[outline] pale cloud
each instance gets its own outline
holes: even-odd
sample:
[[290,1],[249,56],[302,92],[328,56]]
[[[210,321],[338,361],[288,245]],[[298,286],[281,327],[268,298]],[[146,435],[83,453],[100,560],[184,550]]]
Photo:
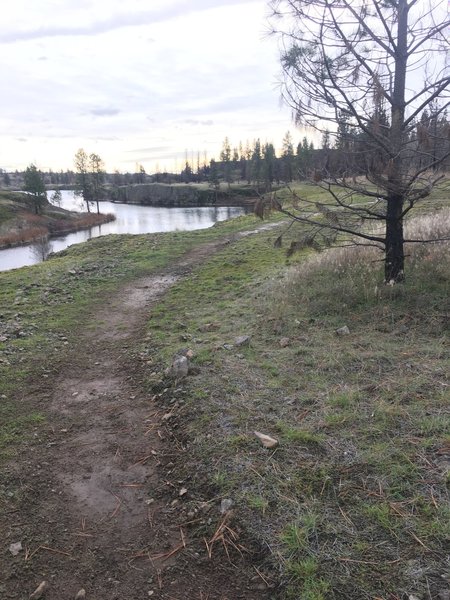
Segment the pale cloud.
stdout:
[[[134,151],[149,173],[158,164],[170,169],[179,164],[185,149],[217,156],[225,135],[235,144],[259,137],[280,143],[286,129],[292,129],[289,109],[281,108],[276,81],[279,69],[278,50],[274,41],[264,39],[266,0],[150,0],[128,0],[126,12],[121,0],[16,0],[0,25],[2,92],[0,96],[0,167],[16,169],[35,161],[42,168],[72,168],[74,154],[79,147],[99,153],[110,168],[129,169],[129,153]],[[19,143],[17,139],[28,139],[28,144]]]
[[[78,3],[78,8],[84,9],[78,12],[83,21],[77,23],[67,23],[63,11],[58,12],[63,16],[58,23],[41,25],[37,27],[13,29],[9,31],[0,29],[0,43],[4,44],[44,38],[65,36],[92,36],[128,27],[140,27],[144,25],[150,25],[201,11],[224,6],[242,5],[242,0],[196,0],[196,2],[186,1],[165,4],[161,6],[143,10],[137,7],[133,10],[132,6],[128,4],[126,10],[99,19],[86,22],[84,18],[89,17],[89,3],[84,3],[84,7]],[[111,11],[111,3],[99,3],[105,5],[105,13]],[[258,0],[247,0],[247,2],[258,2]],[[74,3],[67,2],[68,7]]]
[[110,107],[98,107],[100,108],[95,108],[89,111],[93,116],[98,116],[103,117],[114,116],[118,115],[121,111],[119,109]]

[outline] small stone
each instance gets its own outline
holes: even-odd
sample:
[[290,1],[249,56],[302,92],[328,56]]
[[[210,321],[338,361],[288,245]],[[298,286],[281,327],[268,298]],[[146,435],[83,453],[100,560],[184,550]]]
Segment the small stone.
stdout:
[[35,590],[29,597],[29,600],[38,600],[43,597],[47,588],[47,584],[44,580]]
[[85,599],[86,595],[86,592],[83,588],[79,590],[75,597],[75,600],[80,600]]
[[233,349],[233,345],[229,344],[223,344],[223,348],[226,350],[231,350]]
[[181,497],[187,494],[188,490],[186,489],[188,488],[182,487],[179,492],[179,496]]
[[290,338],[286,337],[282,337],[279,341],[279,346],[283,348],[289,346],[290,344]]
[[335,333],[340,336],[349,335],[350,333],[348,326],[344,326],[335,330]]
[[187,376],[189,371],[189,361],[187,357],[179,355],[174,358],[172,365],[169,369],[167,374],[171,377],[175,379],[179,379],[183,378]]
[[254,435],[259,438],[259,439],[264,447],[269,448],[273,448],[277,446],[279,442],[276,439],[264,434],[257,431],[254,431]]
[[227,512],[232,508],[234,504],[233,500],[228,498],[224,498],[221,502],[220,509],[221,514],[225,514]]
[[13,543],[9,546],[9,550],[13,556],[17,556],[22,549],[23,549],[22,544],[20,541],[19,542]]
[[213,331],[220,329],[220,324],[216,323],[208,323],[204,325],[199,327],[198,329],[202,332]]
[[251,340],[251,336],[245,335],[241,336],[238,336],[234,341],[234,345],[238,347],[249,346]]

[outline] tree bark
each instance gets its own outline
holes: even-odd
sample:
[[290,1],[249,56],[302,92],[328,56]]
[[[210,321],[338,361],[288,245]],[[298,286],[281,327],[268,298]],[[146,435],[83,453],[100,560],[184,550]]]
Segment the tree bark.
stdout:
[[385,250],[385,284],[404,282],[404,243],[403,226],[402,209],[403,205],[401,196],[393,196],[388,202],[386,221]]
[[405,115],[405,88],[408,52],[407,47],[408,17],[408,5],[407,0],[398,0],[398,9],[397,40],[395,56],[395,66],[394,85],[391,109],[390,146],[391,154],[388,179],[388,194],[386,220],[385,251],[385,283],[397,283],[404,280],[404,262],[403,207],[406,193],[403,174],[404,168],[402,150],[405,133],[403,127]]

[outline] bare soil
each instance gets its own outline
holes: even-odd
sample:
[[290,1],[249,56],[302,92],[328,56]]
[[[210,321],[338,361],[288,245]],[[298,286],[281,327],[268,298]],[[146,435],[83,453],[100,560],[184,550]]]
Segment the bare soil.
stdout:
[[[178,600],[189,598],[197,600],[267,599],[270,594],[257,568],[259,552],[235,525],[231,514],[223,516],[219,510],[220,498],[206,497],[205,490],[192,490],[186,481],[174,480],[173,467],[177,461],[189,462],[188,453],[168,425],[164,409],[143,383],[144,372],[151,367],[136,359],[137,350],[145,336],[145,327],[153,304],[162,299],[167,289],[220,246],[218,242],[197,248],[165,272],[136,281],[96,308],[88,322],[82,323],[73,346],[51,375],[36,382],[33,395],[22,400],[47,416],[48,425],[38,430],[6,474],[18,508],[6,517],[2,532],[5,551],[0,559],[0,589],[3,599],[27,599],[42,581],[48,582],[44,597],[48,600],[72,599],[83,588],[88,600],[135,600],[147,598]],[[212,534],[225,524],[229,526],[227,543],[212,542]],[[205,499],[194,514],[186,509],[193,494]],[[21,541],[23,548],[15,558],[8,550],[9,544]]]

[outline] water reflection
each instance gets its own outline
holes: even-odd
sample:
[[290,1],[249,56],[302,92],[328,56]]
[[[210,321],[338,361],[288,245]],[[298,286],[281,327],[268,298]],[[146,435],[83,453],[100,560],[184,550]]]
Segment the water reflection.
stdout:
[[[111,234],[136,234],[201,229],[211,227],[216,222],[228,219],[244,214],[245,209],[238,207],[200,207],[182,208],[178,207],[170,208],[142,206],[101,202],[100,209],[102,213],[114,213],[117,220],[51,240],[53,252],[61,251],[71,245],[84,242],[94,237]],[[29,246],[0,250],[0,270],[7,270],[37,263],[39,259]],[[70,191],[62,191],[62,198],[61,207],[70,210],[79,211],[81,207],[85,211],[83,203]],[[48,192],[50,199],[52,192]]]

